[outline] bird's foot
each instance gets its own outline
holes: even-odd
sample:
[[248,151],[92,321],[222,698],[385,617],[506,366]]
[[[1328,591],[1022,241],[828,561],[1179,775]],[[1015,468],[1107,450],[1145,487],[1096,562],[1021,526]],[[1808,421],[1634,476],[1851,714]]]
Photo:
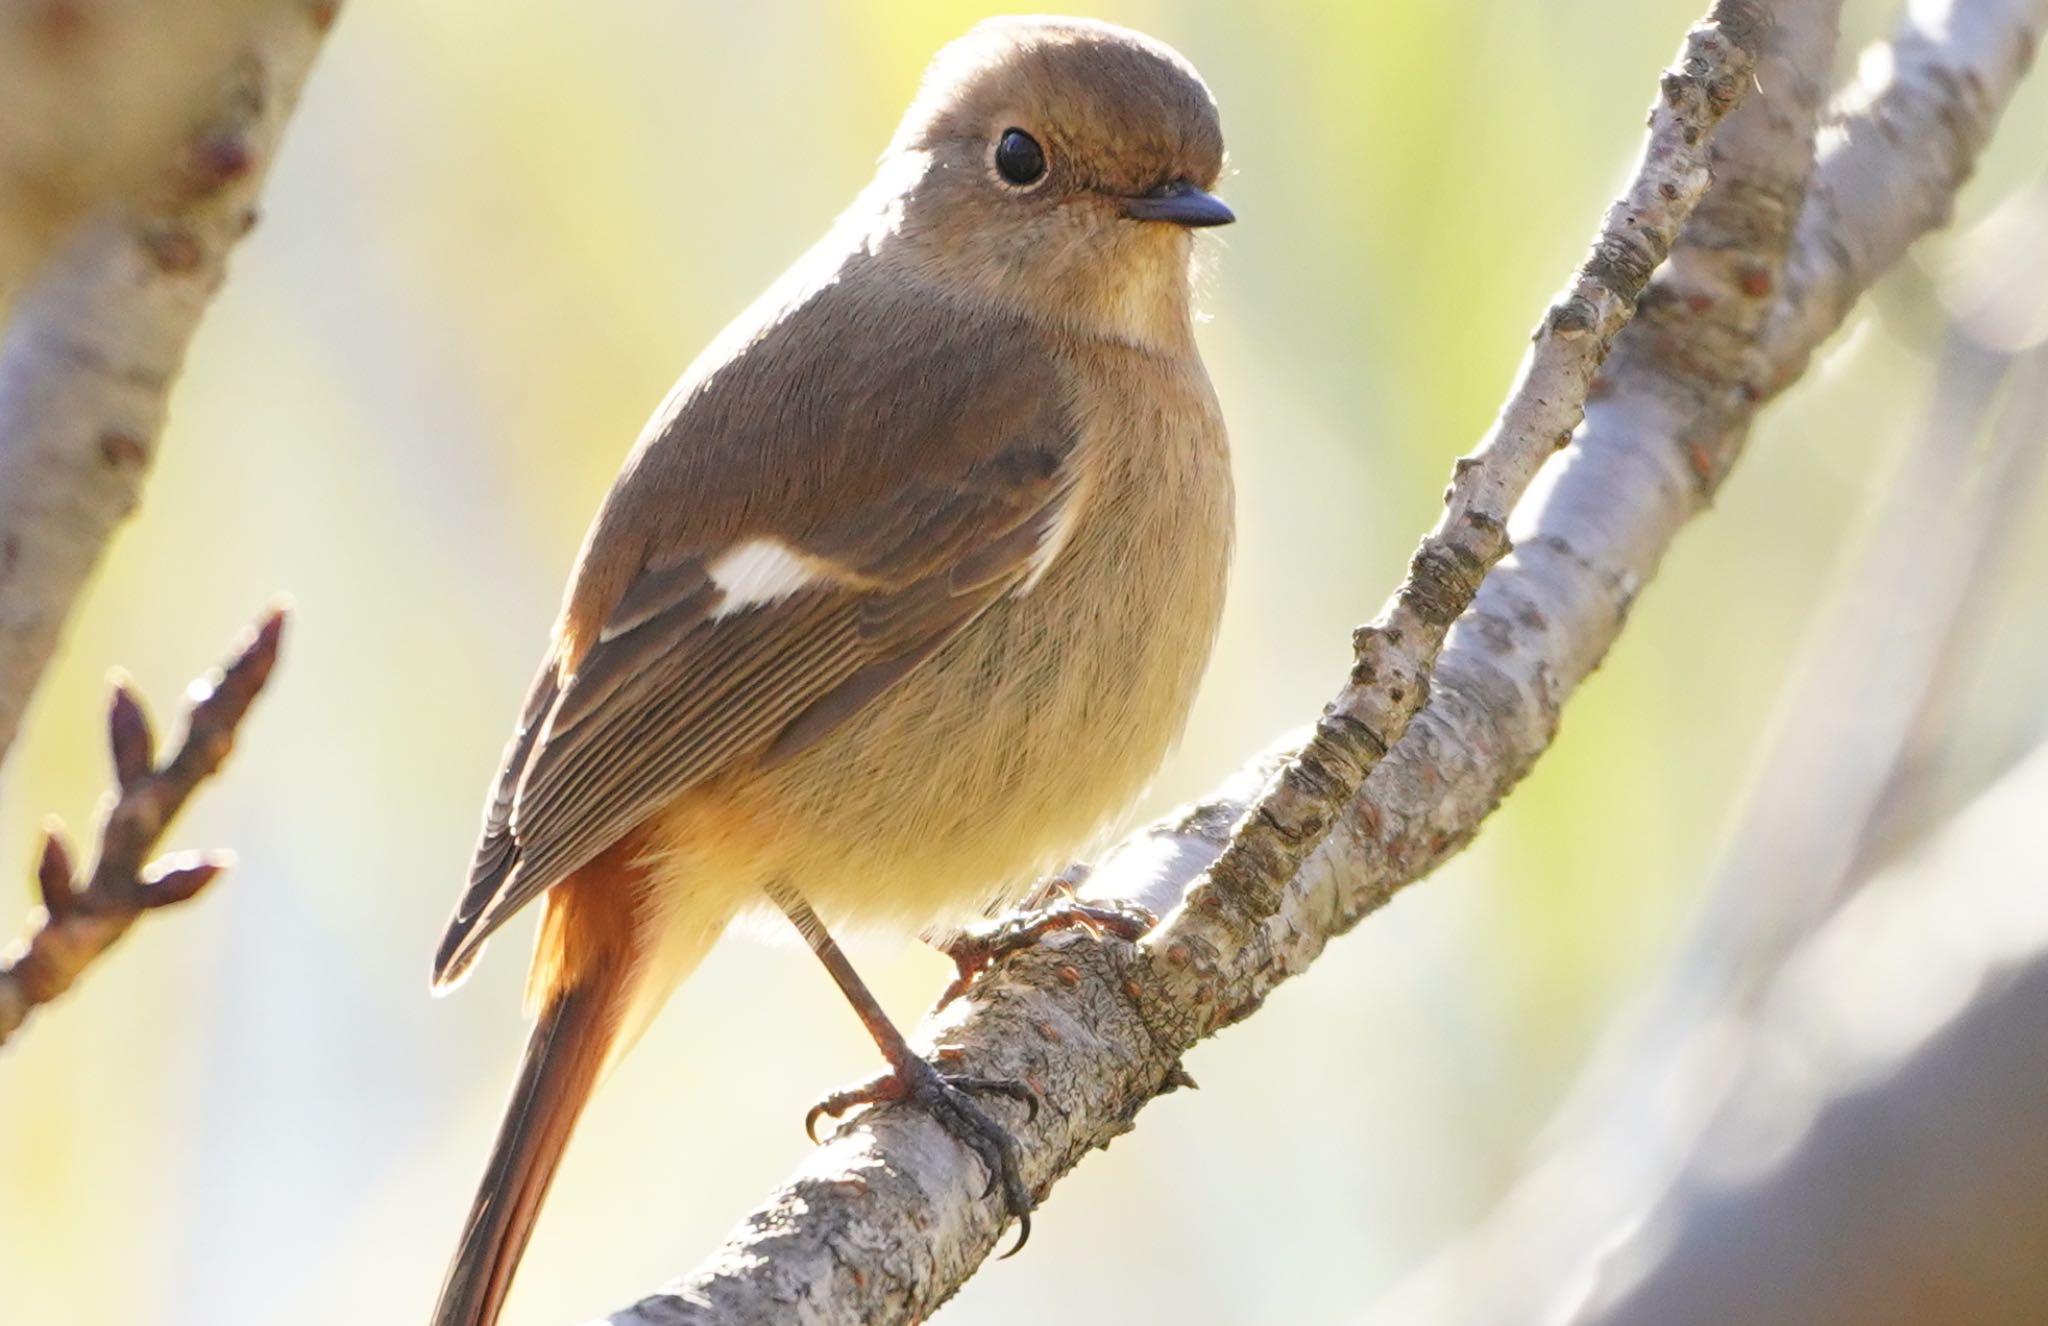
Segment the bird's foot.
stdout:
[[976,978],[999,958],[1034,945],[1050,933],[1078,926],[1099,937],[1107,935],[1134,942],[1156,925],[1158,917],[1138,904],[1111,900],[1085,902],[1070,896],[1056,897],[1034,907],[1003,916],[990,923],[965,929],[940,947],[955,964],[955,976],[938,999],[933,1011],[941,1010],[966,991]]
[[816,1125],[821,1117],[837,1118],[857,1106],[906,1100],[919,1106],[977,1156],[989,1176],[983,1198],[1001,1188],[1006,1212],[1018,1220],[1018,1238],[1004,1258],[1021,1250],[1030,1235],[1032,1200],[1021,1174],[1019,1154],[1013,1137],[971,1098],[973,1093],[999,1095],[1025,1103],[1028,1120],[1037,1116],[1037,1096],[1023,1083],[1012,1079],[974,1077],[943,1073],[921,1057],[912,1056],[892,1070],[860,1084],[831,1093],[811,1109],[805,1119],[806,1133],[817,1142]]
[[1012,909],[1020,911],[1035,911],[1064,899],[1073,899],[1092,873],[1093,867],[1085,862],[1075,862],[1056,873],[1047,876]]

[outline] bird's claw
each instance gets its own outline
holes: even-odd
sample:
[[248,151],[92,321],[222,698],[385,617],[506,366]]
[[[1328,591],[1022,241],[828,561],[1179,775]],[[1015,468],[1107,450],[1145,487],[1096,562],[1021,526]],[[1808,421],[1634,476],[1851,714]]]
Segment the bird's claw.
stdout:
[[951,938],[941,949],[955,964],[956,974],[938,999],[934,1011],[944,1008],[969,988],[977,976],[1000,958],[1033,945],[1051,932],[1079,926],[1100,937],[1107,935],[1135,943],[1157,923],[1157,916],[1139,904],[1110,900],[1085,902],[1070,896],[1053,899],[1042,904],[963,931]]
[[817,1103],[806,1115],[805,1130],[815,1144],[818,1140],[816,1125],[823,1116],[837,1118],[857,1106],[907,1100],[923,1109],[976,1156],[989,1176],[982,1195],[985,1199],[1001,1188],[1006,1212],[1018,1220],[1018,1237],[1004,1258],[1022,1249],[1030,1234],[1032,1199],[1023,1179],[1017,1146],[1009,1133],[970,1098],[972,1094],[999,1095],[1025,1104],[1028,1121],[1037,1118],[1038,1098],[1024,1083],[1011,1079],[944,1074],[923,1059],[912,1058],[907,1065],[851,1087],[836,1091]]

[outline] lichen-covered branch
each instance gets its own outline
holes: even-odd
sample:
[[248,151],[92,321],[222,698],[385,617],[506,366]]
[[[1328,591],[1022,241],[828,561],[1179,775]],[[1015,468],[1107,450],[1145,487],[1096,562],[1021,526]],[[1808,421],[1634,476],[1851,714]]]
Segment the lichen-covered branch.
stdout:
[[138,698],[124,683],[116,683],[109,711],[109,736],[117,790],[100,830],[95,858],[83,872],[76,871],[60,825],[50,824],[36,871],[43,906],[14,950],[0,956],[0,1043],[5,1043],[34,1009],[64,993],[88,966],[116,942],[144,913],[183,902],[200,892],[226,865],[220,857],[183,855],[150,862],[158,842],[198,785],[218,769],[230,752],[240,723],[267,681],[277,658],[284,620],[283,610],[272,610],[219,673],[195,683],[187,728],[174,753],[159,765],[151,727]]
[[4,757],[78,594],[115,528],[135,508],[164,423],[168,395],[200,316],[223,277],[228,253],[255,220],[258,188],[335,7],[335,0],[264,0],[236,39],[236,50],[197,123],[181,123],[170,156],[141,200],[100,209],[72,229],[14,301],[0,350],[0,760]]
[[[1694,282],[1706,305],[1678,299],[1668,320],[1631,327],[1602,377],[1580,438],[1515,512],[1514,551],[1486,579],[1438,657],[1427,704],[1272,901],[1273,914],[1217,959],[1176,944],[1166,926],[1135,948],[1068,933],[1005,961],[919,1031],[934,1053],[969,1073],[1029,1081],[1042,1103],[1034,1118],[994,1101],[1019,1142],[1026,1179],[1040,1195],[1087,1153],[1127,1130],[1146,1101],[1179,1081],[1178,1058],[1201,1034],[1244,1015],[1345,929],[1461,848],[1549,743],[1562,705],[1600,660],[1679,529],[1706,503],[1705,474],[1724,472],[1764,395],[1789,381],[1867,285],[1916,235],[1939,221],[2010,95],[2048,19],[2048,0],[1949,0],[1918,4],[1892,49],[1897,75],[1882,87],[1853,92],[1815,162],[1811,202],[1803,205],[1802,94],[1818,77],[1766,87],[1794,137],[1756,129],[1742,159],[1754,201],[1704,225],[1667,279]],[[699,1270],[609,1319],[616,1326],[789,1322],[813,1325],[920,1321],[944,1302],[995,1246],[1001,1217],[973,1160],[934,1123],[911,1109],[884,1106],[851,1120]],[[1084,891],[1170,909],[1217,858],[1235,826],[1294,751],[1285,744],[1180,819],[1133,836],[1098,866]],[[1885,195],[1858,209],[1838,205],[1865,177],[1885,180]],[[1934,133],[1878,134],[1876,126],[1933,123]],[[1800,217],[1779,281],[1777,255],[1793,215]]]

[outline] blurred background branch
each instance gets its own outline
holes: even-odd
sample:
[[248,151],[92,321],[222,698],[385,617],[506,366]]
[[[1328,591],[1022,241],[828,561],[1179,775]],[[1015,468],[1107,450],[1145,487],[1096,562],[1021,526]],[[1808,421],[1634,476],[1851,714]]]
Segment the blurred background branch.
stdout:
[[113,199],[130,204],[153,192],[176,147],[217,102],[220,84],[266,0],[5,0],[0,3],[0,309],[72,226]]
[[[938,1054],[974,1073],[1028,1080],[1046,1105],[1031,1122],[1014,1115],[1028,1176],[1041,1193],[1092,1149],[1129,1130],[1136,1109],[1177,1080],[1178,1056],[1210,1026],[1203,1009],[1222,1008],[1224,1023],[1255,1011],[1276,984],[1306,967],[1329,940],[1460,848],[1549,742],[1563,701],[1601,658],[1676,530],[1701,509],[1738,449],[1760,402],[1792,381],[1864,287],[1948,210],[2039,41],[2048,4],[1982,0],[1918,6],[1839,103],[1815,157],[1806,146],[1836,27],[1834,4],[1788,0],[1762,108],[1718,158],[1733,187],[1688,235],[1645,303],[1664,315],[1624,333],[1579,439],[1517,512],[1514,556],[1490,576],[1440,661],[1430,702],[1278,899],[1278,912],[1246,947],[1218,962],[1155,931],[1135,959],[1110,946],[1071,942],[1013,958],[921,1030]],[[911,1112],[883,1108],[860,1117],[834,1138],[699,1271],[609,1319],[616,1326],[799,1319],[811,1323],[919,1320],[947,1298],[993,1245],[995,1225],[965,1158]],[[1284,750],[1244,773],[1217,799],[1120,847],[1088,880],[1086,895],[1138,899],[1163,913],[1211,860]],[[1861,197],[1881,179],[1886,199]]]
[[[1700,1030],[1735,1082],[1662,1194],[1610,1231],[1600,1258],[1571,1281],[1554,1321],[1586,1326],[1689,1326],[1736,1321],[1797,1322],[1825,1326],[1914,1326],[1927,1321],[2020,1326],[2048,1319],[2048,1046],[2048,889],[2048,856],[2037,826],[2048,795],[2048,753],[2038,750],[1878,878],[1869,882],[1785,958],[1735,1024]],[[1529,1321],[1526,1310],[1511,1316],[1439,1316],[1430,1321]]]
[[321,38],[335,15],[335,0],[236,0],[228,4],[111,0],[8,0],[0,10],[0,294],[7,320],[0,344],[0,762],[4,760],[78,596],[114,530],[136,508],[166,417],[168,398],[201,315],[223,278],[229,251],[256,221],[256,196]]
[[75,870],[61,824],[48,824],[37,874],[43,905],[20,942],[11,952],[0,952],[0,1044],[4,1044],[34,1009],[61,995],[145,913],[187,901],[208,885],[231,861],[222,854],[184,855],[149,861],[160,839],[202,781],[215,774],[232,749],[238,727],[275,666],[285,615],[277,608],[252,631],[222,670],[192,686],[194,700],[175,752],[159,764],[153,734],[140,700],[123,680],[116,682],[109,712],[110,741],[116,782],[91,862],[82,873]]
[[[256,196],[322,36],[335,17],[336,0],[227,0],[223,3],[138,3],[133,0],[0,0],[0,465],[0,761],[2,765],[77,599],[117,527],[136,507],[165,422],[169,397],[200,317],[222,280],[229,250],[256,222]],[[226,757],[238,725],[273,666],[283,616],[274,613],[194,705],[185,739],[161,769],[140,702],[118,682],[110,718],[117,782],[90,866],[77,876],[59,828],[47,828],[36,873],[43,904],[15,951],[0,958],[0,1043],[37,1007],[61,994],[145,912],[191,898],[222,869],[212,860],[145,862],[169,822]]]

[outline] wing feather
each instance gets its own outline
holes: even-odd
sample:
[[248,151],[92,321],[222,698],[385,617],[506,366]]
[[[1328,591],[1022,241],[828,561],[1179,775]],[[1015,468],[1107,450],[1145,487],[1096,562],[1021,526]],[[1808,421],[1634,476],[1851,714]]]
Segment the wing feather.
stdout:
[[[891,398],[890,409],[917,426],[890,432],[891,418],[799,420],[838,433],[876,429],[865,448],[777,434],[765,444],[804,458],[797,472],[866,497],[808,520],[765,518],[758,507],[774,457],[726,449],[694,473],[666,478],[653,451],[629,465],[586,552],[563,632],[564,643],[537,678],[492,794],[471,874],[436,963],[437,984],[455,979],[504,920],[690,787],[748,761],[759,767],[795,758],[908,675],[983,611],[1031,578],[1078,490],[1075,436],[1045,360],[946,347],[944,336],[932,354],[956,376],[925,372],[912,379],[930,400]],[[644,525],[657,497],[683,505],[685,480],[727,482],[727,496],[696,517],[703,534],[675,538],[605,590],[608,607],[579,634],[574,623],[621,538],[606,520],[636,503]],[[710,568],[729,549],[757,539],[773,540],[820,574],[788,596],[725,613]],[[690,427],[744,424],[719,417],[713,401],[666,424],[665,440],[688,447]],[[960,374],[980,381],[982,395],[961,391]],[[877,483],[876,469],[900,471],[893,483]],[[716,452],[720,432],[697,447]]]

